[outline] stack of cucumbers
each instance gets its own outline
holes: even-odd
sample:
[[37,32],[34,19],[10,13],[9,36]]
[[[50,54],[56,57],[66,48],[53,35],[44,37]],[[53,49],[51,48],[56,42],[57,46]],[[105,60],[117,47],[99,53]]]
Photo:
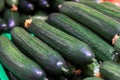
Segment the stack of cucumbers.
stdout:
[[117,6],[109,2],[98,3],[92,0],[0,0],[0,62],[4,68],[5,71],[9,79],[7,80],[120,80],[120,13],[120,7]]

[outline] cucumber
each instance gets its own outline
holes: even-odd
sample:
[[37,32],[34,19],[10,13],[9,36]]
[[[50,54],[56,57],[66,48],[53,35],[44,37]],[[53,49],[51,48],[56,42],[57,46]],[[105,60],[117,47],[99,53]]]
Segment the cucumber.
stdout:
[[19,25],[19,14],[16,10],[16,12],[11,10],[7,8],[8,9],[5,9],[3,16],[4,19],[7,23],[8,29],[10,29],[14,28],[14,27]]
[[120,13],[119,15],[120,11],[120,10],[112,9],[114,8],[107,7],[102,4],[100,4],[93,2],[87,2],[85,1],[80,3],[84,4],[85,4],[85,5],[90,7],[106,15],[107,16],[108,16],[120,22]]
[[35,9],[34,4],[26,0],[19,0],[19,5],[18,5],[20,12],[27,14],[33,13],[34,9]]
[[120,7],[119,7],[114,4],[110,2],[103,2],[99,3],[102,4],[107,7],[120,11]]
[[86,78],[82,79],[84,80],[103,80],[103,79],[95,77],[88,77]]
[[0,33],[8,31],[7,24],[4,20],[5,19],[0,18]]
[[11,72],[21,80],[47,80],[46,77],[45,73],[40,66],[27,57],[21,52],[20,52],[16,46],[9,40],[5,37],[4,36],[0,36],[0,45],[1,43],[0,48],[0,62]]
[[10,7],[11,7],[12,12],[13,11],[17,11],[19,9],[17,7],[19,3],[19,0],[5,0],[6,4]]
[[4,10],[3,9],[5,8],[5,0],[0,0],[0,12]]
[[83,65],[89,64],[93,62],[93,60],[95,57],[92,50],[91,49],[87,44],[67,34],[51,26],[45,22],[40,20],[41,19],[28,19],[30,20],[26,20],[25,25],[25,26],[28,30],[29,31],[34,33],[35,35],[36,36],[45,42],[53,48],[60,52],[62,56],[63,56],[67,59],[71,61],[76,64]]
[[106,39],[110,41],[111,41],[114,35],[116,34],[120,34],[120,23],[117,21],[113,19],[108,17],[109,16],[106,16],[103,14],[91,8],[80,3],[74,2],[64,2],[60,7],[59,5],[60,9],[59,7],[61,13],[63,13],[73,18],[81,23],[85,25],[100,35]]
[[68,74],[69,72],[69,70],[64,60],[61,55],[54,50],[50,47],[41,41],[37,38],[32,36],[26,31],[23,28],[17,27],[11,30],[12,38],[13,42],[17,45],[16,46],[20,47],[18,48],[24,52],[22,53],[24,53],[35,61],[48,72],[55,75],[59,75],[63,73]]
[[119,77],[120,73],[120,64],[110,61],[107,61],[103,62],[100,66],[100,72],[103,78],[105,78],[107,80],[120,80],[120,75]]
[[55,27],[75,37],[79,39],[80,40],[81,40],[86,43],[93,49],[97,59],[99,59],[101,61],[112,60],[112,58],[114,54],[115,50],[112,46],[107,43],[100,37],[95,33],[90,30],[84,26],[76,22],[72,19],[65,15],[60,13],[53,13],[51,14],[47,17],[46,22]]

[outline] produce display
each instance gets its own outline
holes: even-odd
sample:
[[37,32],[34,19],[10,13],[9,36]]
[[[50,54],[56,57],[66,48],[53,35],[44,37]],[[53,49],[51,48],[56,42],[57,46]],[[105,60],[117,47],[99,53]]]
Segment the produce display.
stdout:
[[0,0],[0,80],[120,80],[120,18],[120,7],[110,2],[103,2],[99,3],[95,0]]

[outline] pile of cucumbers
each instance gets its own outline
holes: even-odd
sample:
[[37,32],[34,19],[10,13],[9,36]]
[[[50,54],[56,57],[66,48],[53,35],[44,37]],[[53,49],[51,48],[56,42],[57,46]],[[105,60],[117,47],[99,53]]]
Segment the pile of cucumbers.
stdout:
[[109,2],[98,3],[92,0],[0,0],[0,62],[3,66],[10,80],[120,80],[120,23],[120,8],[117,6]]

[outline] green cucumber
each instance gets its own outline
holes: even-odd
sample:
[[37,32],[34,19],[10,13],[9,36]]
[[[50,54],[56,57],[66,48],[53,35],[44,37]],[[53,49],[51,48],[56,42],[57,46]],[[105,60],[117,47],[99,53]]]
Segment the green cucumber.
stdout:
[[103,62],[100,66],[100,72],[103,78],[105,78],[107,80],[120,80],[120,64],[110,61],[107,61]]
[[84,26],[76,22],[70,18],[63,14],[59,13],[54,13],[50,14],[46,20],[46,22],[55,27],[75,37],[81,40],[86,43],[93,49],[95,54],[98,60],[99,59],[101,61],[112,60],[112,58],[114,54],[112,54],[116,51],[115,50],[112,46],[107,43],[95,33],[90,30]]
[[17,11],[13,11],[7,8],[8,9],[5,9],[3,17],[6,22],[7,22],[8,28],[9,29],[15,28],[14,27],[19,25],[19,13]]
[[111,18],[110,18],[107,16],[87,6],[83,4],[75,2],[64,2],[60,7],[59,5],[60,12],[61,12],[73,18],[81,23],[85,25],[100,35],[106,39],[110,41],[111,41],[114,35],[116,34],[120,34],[120,23],[117,21]]
[[45,73],[40,66],[37,65],[39,64],[37,64],[30,59],[25,56],[22,52],[21,53],[19,49],[18,51],[18,48],[9,40],[5,37],[4,36],[0,36],[0,45],[1,43],[0,48],[0,62],[11,72],[21,80],[46,80]]
[[5,7],[5,0],[0,0],[0,13]]
[[83,1],[85,2],[81,2],[79,3],[85,4],[85,5],[90,7],[106,15],[107,16],[108,16],[120,22],[120,13],[119,15],[120,11],[120,10],[112,9],[114,8],[107,7],[102,4],[100,4],[93,2],[89,2]]
[[103,2],[99,4],[102,4],[107,7],[120,11],[120,7],[119,7],[114,4],[110,2]]
[[84,80],[103,80],[103,79],[95,77],[88,77],[86,78],[82,79]]
[[18,5],[19,1],[20,0],[5,0],[6,4],[9,6]]
[[23,53],[24,53],[35,61],[48,72],[52,74],[59,75],[63,73],[64,73],[67,74],[65,73],[69,74],[69,70],[64,60],[61,55],[54,50],[46,44],[41,41],[37,38],[32,36],[26,31],[23,28],[19,27],[15,27],[15,28],[11,30],[12,39],[16,46],[18,46],[21,51],[22,49]]
[[26,20],[25,25],[25,26],[28,30],[29,31],[34,33],[35,35],[36,36],[45,42],[53,48],[60,52],[62,56],[63,56],[67,59],[76,64],[83,65],[89,64],[92,63],[95,56],[94,56],[93,52],[89,46],[85,43],[65,33],[51,26],[45,22],[40,20],[41,19],[28,19],[30,20]]

